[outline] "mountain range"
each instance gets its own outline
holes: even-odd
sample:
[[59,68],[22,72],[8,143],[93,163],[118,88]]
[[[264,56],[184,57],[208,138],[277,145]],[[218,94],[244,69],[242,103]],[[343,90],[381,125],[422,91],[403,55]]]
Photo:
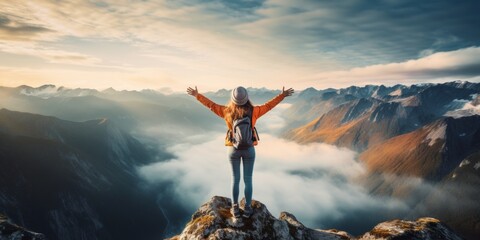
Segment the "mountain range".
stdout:
[[[39,87],[20,86],[15,88],[0,87],[0,190],[0,211],[19,224],[53,239],[149,239],[178,234],[191,213],[169,199],[174,187],[167,183],[153,187],[143,182],[137,171],[138,166],[175,158],[175,153],[166,149],[179,142],[198,141],[190,137],[224,128],[224,123],[196,103],[194,99],[185,94],[160,92],[153,90],[129,91],[82,89],[71,89],[49,85]],[[281,136],[302,144],[321,142],[351,149],[359,153],[358,159],[368,171],[357,181],[372,194],[404,199],[412,209],[411,219],[421,216],[436,217],[466,238],[475,239],[480,235],[480,205],[475,200],[479,193],[480,173],[480,84],[467,82],[450,82],[438,84],[351,87],[340,89],[306,89],[285,100],[289,106],[281,115],[285,123]],[[280,92],[272,90],[248,88],[249,94],[254,103],[263,103]],[[219,103],[228,102],[230,91],[224,89],[204,94]]]
[[84,122],[73,122],[35,114],[0,109],[0,178],[2,183],[0,187],[0,210],[17,223],[56,239],[153,239],[165,229],[167,221],[156,201],[156,194],[142,188],[140,179],[136,173],[135,166],[152,161],[148,149],[137,140],[105,119],[92,120]]
[[[323,142],[353,149],[360,153],[359,160],[369,169],[361,181],[373,194],[399,197],[410,201],[416,215],[422,213],[440,218],[468,237],[474,239],[480,235],[480,229],[475,226],[480,224],[479,205],[473,198],[480,192],[478,185],[480,174],[474,167],[480,152],[480,108],[479,104],[480,84],[465,82],[449,82],[441,84],[431,84],[406,86],[398,85],[391,87],[376,86],[352,87],[346,89],[317,91],[310,89],[307,95],[299,97],[304,99],[293,104],[288,111],[293,112],[309,103],[309,107],[302,111],[311,115],[318,108],[324,109],[310,121],[284,133],[283,137],[305,144],[316,142]],[[427,190],[419,188],[420,184],[427,182],[432,187]],[[454,188],[458,194],[449,196]],[[447,204],[452,208],[444,208]]]

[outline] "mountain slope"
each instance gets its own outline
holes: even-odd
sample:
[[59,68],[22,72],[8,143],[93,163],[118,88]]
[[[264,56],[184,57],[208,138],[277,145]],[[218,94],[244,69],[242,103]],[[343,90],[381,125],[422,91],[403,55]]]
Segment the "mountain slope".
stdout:
[[[302,127],[292,130],[283,136],[301,143],[318,142],[323,142],[339,146],[346,147],[358,150],[363,150],[369,147],[401,133],[406,132],[418,126],[418,118],[408,109],[398,103],[385,103],[375,99],[368,99],[362,98],[341,105],[318,118],[318,119]],[[409,116],[413,119],[405,119]]]
[[[415,131],[392,138],[365,151],[359,157],[366,165],[369,171],[363,180],[366,186],[371,192],[382,195],[389,195],[409,200],[414,209],[411,214],[413,216],[426,215],[441,219],[462,235],[471,239],[476,239],[480,234],[480,229],[476,226],[480,224],[480,204],[476,200],[480,192],[478,186],[480,182],[480,116],[475,115],[459,118],[448,117],[438,120]],[[391,175],[397,177],[389,177],[385,175]]]
[[140,179],[136,174],[135,166],[152,161],[148,150],[136,140],[105,119],[77,123],[39,115],[9,111],[3,108],[0,112],[0,184],[0,211],[5,213],[21,225],[43,233],[50,239],[154,239],[161,235],[167,224],[167,220],[156,202],[156,194],[142,189]]
[[[358,179],[368,191],[376,195],[384,195],[402,199],[402,201],[413,209],[411,216],[415,217],[427,215],[441,219],[453,227],[458,232],[470,239],[477,239],[480,234],[478,227],[480,221],[479,204],[474,203],[479,193],[477,179],[476,171],[470,163],[467,168],[467,158],[472,158],[480,149],[480,120],[478,102],[480,91],[480,83],[458,82],[405,87],[400,85],[395,91],[386,94],[378,94],[363,90],[365,95],[355,95],[365,97],[351,100],[324,113],[320,111],[318,118],[303,126],[286,132],[283,136],[301,143],[323,142],[356,150],[362,154],[358,157],[365,163],[368,170],[365,176]],[[357,93],[353,86],[350,93]],[[468,173],[464,169],[471,169]]]
[[477,198],[480,194],[480,163],[480,150],[467,157],[449,174],[438,185],[434,191],[430,192],[428,196],[420,203],[416,207],[414,211],[419,214],[423,214],[427,213],[436,218],[442,219],[457,231],[469,239],[477,239],[480,234],[480,203]]
[[[390,138],[415,130],[440,118],[448,112],[461,107],[461,105],[452,103],[471,100],[474,95],[480,92],[480,84],[466,83],[462,84],[456,83],[444,83],[446,84],[430,85],[419,87],[414,85],[409,88],[398,86],[395,95],[377,95],[378,89],[370,95],[366,93],[357,95],[367,97],[357,98],[347,102],[332,109],[325,113],[320,112],[318,118],[303,126],[286,132],[283,136],[301,143],[318,142],[324,142],[362,151],[373,145],[381,143]],[[316,105],[324,105],[323,100]]]
[[457,119],[449,117],[438,120],[415,131],[392,138],[380,144],[371,147],[362,153],[359,157],[366,165],[370,171],[412,176],[435,180],[439,180],[443,178],[457,167],[464,158],[476,151],[480,151],[480,116],[476,115]]

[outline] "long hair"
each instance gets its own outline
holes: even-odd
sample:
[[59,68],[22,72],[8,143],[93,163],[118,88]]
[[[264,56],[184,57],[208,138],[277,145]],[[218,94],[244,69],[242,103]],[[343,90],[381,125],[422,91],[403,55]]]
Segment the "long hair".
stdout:
[[253,110],[253,105],[249,99],[244,105],[236,105],[234,102],[230,101],[224,111],[224,115],[226,120],[231,123],[233,123],[233,120],[245,117],[248,113],[249,112]]

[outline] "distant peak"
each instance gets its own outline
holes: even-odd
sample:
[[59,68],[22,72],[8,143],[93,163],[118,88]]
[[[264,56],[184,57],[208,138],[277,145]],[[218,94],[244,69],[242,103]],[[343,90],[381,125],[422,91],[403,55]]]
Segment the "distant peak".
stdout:
[[52,84],[47,84],[43,85],[37,88],[38,89],[54,88],[56,88],[56,86]]
[[103,118],[99,120],[98,125],[100,125],[108,123],[108,119],[107,118]]
[[109,87],[109,88],[103,90],[100,92],[107,93],[116,92],[116,91],[113,87]]
[[319,91],[315,88],[313,87],[309,87],[303,90],[304,91],[308,91],[306,92],[312,91],[316,91],[314,92]]

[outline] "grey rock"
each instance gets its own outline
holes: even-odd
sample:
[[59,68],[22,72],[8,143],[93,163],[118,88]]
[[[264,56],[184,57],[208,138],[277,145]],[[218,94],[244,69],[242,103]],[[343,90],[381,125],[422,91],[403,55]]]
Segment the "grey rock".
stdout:
[[362,240],[385,240],[389,239],[402,240],[412,239],[435,240],[461,240],[462,238],[455,233],[437,219],[426,217],[424,218],[420,218],[415,221],[395,220],[381,223],[374,227],[371,231],[366,233],[358,239]]
[[[353,237],[345,233],[338,233],[333,231],[315,230],[306,227],[296,219],[294,215],[283,211],[278,219],[272,216],[264,204],[258,201],[252,200],[253,215],[249,218],[243,218],[236,219],[230,214],[231,203],[230,199],[225,197],[213,196],[211,200],[204,204],[193,214],[192,218],[180,235],[170,238],[172,240],[223,239],[233,239],[237,240],[246,239],[277,239],[282,240],[305,239],[353,239]],[[245,203],[243,199],[239,205],[243,210]]]

